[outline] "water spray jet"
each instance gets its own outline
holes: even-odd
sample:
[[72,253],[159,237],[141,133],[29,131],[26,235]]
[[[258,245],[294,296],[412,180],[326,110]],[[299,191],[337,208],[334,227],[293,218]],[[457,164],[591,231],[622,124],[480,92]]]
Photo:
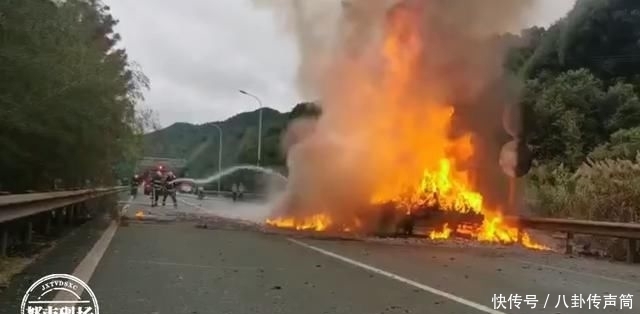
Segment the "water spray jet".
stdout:
[[287,177],[271,169],[257,166],[253,165],[237,165],[218,172],[209,177],[202,179],[183,178],[179,178],[173,181],[175,183],[187,182],[192,184],[201,185],[208,184],[240,170],[249,170],[274,175],[279,178],[286,182],[288,181]]

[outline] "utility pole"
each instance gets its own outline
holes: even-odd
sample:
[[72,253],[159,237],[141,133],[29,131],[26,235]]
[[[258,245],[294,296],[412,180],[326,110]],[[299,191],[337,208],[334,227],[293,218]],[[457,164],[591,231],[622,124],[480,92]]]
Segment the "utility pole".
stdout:
[[[222,168],[222,159],[223,139],[223,133],[222,129],[219,125],[215,124],[210,124],[212,125],[218,129],[219,133],[219,139],[218,160],[218,173],[220,173]],[[218,196],[220,196],[221,190],[221,178],[217,179],[217,184]]]
[[257,151],[258,149],[257,156],[257,166],[260,166],[261,156],[261,152],[262,130],[262,111],[263,105],[260,99],[256,96],[248,92],[243,90],[239,90],[240,93],[248,96],[254,98],[257,102],[259,106],[258,113],[259,113],[258,130],[258,144]]

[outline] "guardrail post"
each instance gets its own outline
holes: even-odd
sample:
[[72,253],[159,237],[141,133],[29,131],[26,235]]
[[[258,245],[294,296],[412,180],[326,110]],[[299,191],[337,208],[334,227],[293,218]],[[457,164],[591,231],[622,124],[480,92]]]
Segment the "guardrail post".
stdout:
[[635,239],[633,239],[629,238],[631,239],[626,239],[627,247],[627,262],[630,263],[635,263],[639,261],[637,249],[637,242],[639,242]]
[[55,219],[56,227],[60,228],[62,226],[63,222],[63,208],[59,208],[55,210]]
[[74,221],[74,215],[76,204],[72,204],[72,205],[67,206],[66,211],[65,209],[66,213],[67,224],[71,225]]
[[90,207],[85,203],[86,204],[81,204],[82,212],[81,210],[82,215],[81,213],[83,219],[87,219],[92,216],[91,214],[92,210],[96,210]]
[[24,244],[27,245],[31,244],[32,240],[33,226],[33,222],[31,217],[28,217],[26,221],[25,228],[24,233],[25,231],[24,238]]
[[51,219],[52,221],[51,211],[47,211],[42,215],[43,219],[43,234],[45,235],[49,235],[51,232]]
[[3,224],[5,225],[0,226],[0,257],[6,257],[7,255],[8,248],[9,234],[9,228],[8,224]]
[[573,233],[569,232],[567,232],[565,244],[565,253],[568,254],[572,254],[573,252],[572,239],[573,241]]
[[82,221],[87,217],[88,209],[87,204],[85,203],[79,203],[77,209],[76,207],[75,214],[76,220],[82,220]]

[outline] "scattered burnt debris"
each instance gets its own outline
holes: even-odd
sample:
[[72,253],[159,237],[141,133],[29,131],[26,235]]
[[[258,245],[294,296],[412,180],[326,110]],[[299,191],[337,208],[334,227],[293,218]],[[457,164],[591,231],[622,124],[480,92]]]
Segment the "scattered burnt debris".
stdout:
[[469,233],[463,231],[468,230],[472,230],[481,226],[484,219],[484,215],[476,213],[471,210],[463,211],[456,211],[443,209],[438,204],[434,205],[423,205],[405,212],[398,210],[397,204],[391,202],[379,206],[380,214],[375,235],[382,237],[401,237],[424,236],[427,230],[434,230],[440,228],[446,223],[453,231],[453,236],[464,238],[471,238]]

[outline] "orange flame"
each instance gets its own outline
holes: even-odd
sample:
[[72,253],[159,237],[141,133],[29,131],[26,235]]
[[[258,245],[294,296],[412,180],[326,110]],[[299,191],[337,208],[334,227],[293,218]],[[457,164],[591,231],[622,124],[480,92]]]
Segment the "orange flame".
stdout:
[[[441,231],[433,231],[428,236],[433,239],[445,239],[455,234],[463,234],[479,241],[488,242],[511,243],[518,241],[518,229],[505,223],[498,208],[488,208],[478,187],[476,175],[471,167],[465,167],[477,157],[478,149],[473,133],[459,131],[452,136],[455,108],[449,103],[454,87],[443,76],[442,60],[445,56],[434,53],[434,61],[426,60],[430,55],[428,45],[437,45],[439,37],[435,35],[434,42],[425,42],[431,33],[423,27],[423,17],[415,8],[397,6],[388,13],[381,40],[365,47],[371,50],[361,55],[353,54],[338,60],[335,68],[340,69],[336,84],[329,84],[331,97],[327,97],[317,132],[335,133],[354,148],[336,153],[341,159],[327,158],[316,162],[346,163],[341,169],[359,168],[361,172],[376,174],[364,178],[367,182],[353,181],[364,186],[370,204],[394,203],[402,212],[409,213],[417,208],[432,206],[443,210],[484,215],[482,226],[460,225],[452,227],[445,223]],[[269,225],[300,230],[324,230],[333,223],[330,212],[323,212],[306,218],[278,218],[267,220]],[[541,249],[545,247],[534,243],[525,232],[521,237],[524,246]],[[309,193],[339,189],[332,186],[325,189],[315,189]],[[354,165],[348,160],[358,160]],[[353,230],[350,226],[342,230]]]
[[[533,241],[528,233],[520,230],[516,227],[508,226],[503,220],[502,215],[497,215],[492,217],[485,217],[482,225],[478,227],[462,224],[457,226],[455,233],[468,236],[481,242],[512,243],[519,241],[524,247],[537,250],[552,250],[547,246],[537,243]],[[447,239],[452,235],[453,231],[447,224],[444,224],[442,232],[432,231],[429,236],[432,239]],[[519,232],[522,232],[519,239]]]
[[[413,208],[433,206],[443,210],[480,214],[486,218],[478,229],[471,226],[457,226],[456,232],[484,242],[512,243],[518,241],[518,228],[505,224],[499,209],[488,209],[484,203],[483,196],[479,193],[471,174],[460,167],[472,159],[476,152],[472,133],[460,134],[454,139],[450,138],[451,125],[455,111],[453,107],[443,102],[434,101],[437,97],[422,98],[415,92],[408,89],[418,80],[417,70],[423,62],[425,43],[421,42],[419,18],[410,11],[399,7],[390,17],[383,48],[383,54],[388,63],[388,79],[383,82],[384,87],[379,90],[378,98],[388,101],[399,101],[403,103],[399,110],[385,113],[387,121],[395,119],[405,123],[393,137],[387,138],[380,136],[385,142],[384,146],[391,150],[398,147],[409,147],[413,148],[411,161],[417,161],[422,173],[420,178],[412,177],[413,173],[391,168],[386,174],[382,184],[377,186],[371,200],[373,204],[391,202],[398,204],[399,209],[409,212]],[[444,239],[453,235],[453,230],[446,223],[440,231],[433,231],[428,236],[433,239]],[[533,243],[528,234],[524,233],[521,238],[523,245],[536,249],[543,249],[546,247]],[[433,94],[438,94],[437,87]],[[415,163],[407,166],[416,167]],[[437,86],[440,82],[432,82]]]
[[140,219],[144,217],[144,212],[142,210],[138,210],[135,215],[136,218]]
[[320,231],[324,231],[331,225],[331,221],[330,217],[324,214],[318,214],[312,216],[300,219],[289,217],[282,217],[271,219],[267,219],[266,223],[269,225],[280,228],[292,229],[299,230]]
[[449,225],[447,224],[445,224],[442,229],[444,229],[442,231],[438,231],[434,230],[430,232],[429,237],[429,238],[433,240],[438,239],[448,239],[453,230],[447,226]]
[[536,250],[541,250],[548,251],[552,250],[550,247],[534,242],[530,237],[528,233],[523,233],[521,241],[521,243],[524,247]]

